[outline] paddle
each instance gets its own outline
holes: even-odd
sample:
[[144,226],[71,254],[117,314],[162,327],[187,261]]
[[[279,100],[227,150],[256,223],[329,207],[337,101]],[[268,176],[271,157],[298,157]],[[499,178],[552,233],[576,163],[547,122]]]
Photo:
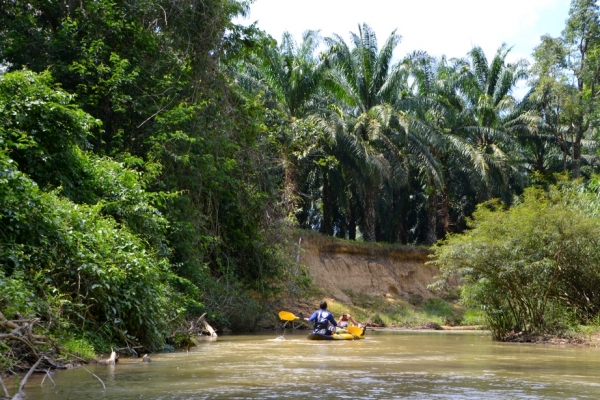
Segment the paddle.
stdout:
[[363,335],[363,328],[361,328],[357,326],[350,326],[343,328],[345,329],[351,334],[361,336]]
[[279,314],[279,318],[282,320],[289,321],[293,321],[297,319],[300,319],[300,317],[295,316],[293,313],[285,311],[280,311]]

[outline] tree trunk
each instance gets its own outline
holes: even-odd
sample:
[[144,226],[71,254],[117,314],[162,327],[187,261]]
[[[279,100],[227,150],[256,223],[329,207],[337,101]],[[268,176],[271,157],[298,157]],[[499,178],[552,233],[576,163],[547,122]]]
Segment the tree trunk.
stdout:
[[325,235],[333,236],[333,217],[332,190],[331,185],[329,181],[328,175],[326,169],[323,172],[322,205],[322,219],[321,223],[320,232]]
[[577,179],[580,177],[581,159],[581,140],[583,137],[583,129],[581,126],[577,126],[577,131],[575,135],[574,134],[574,139],[572,144],[573,148],[573,155],[572,176],[573,179]]
[[296,219],[298,184],[297,169],[296,160],[289,156],[284,159],[284,171],[285,175],[284,190],[284,204],[287,218],[292,221],[292,225],[297,225],[297,217]]
[[392,227],[391,241],[395,243],[406,243],[404,228],[404,221],[406,217],[406,213],[405,211],[407,208],[405,191],[399,190],[394,190],[392,196],[393,196],[392,205],[392,215],[394,215],[394,219]]
[[443,188],[441,193],[439,205],[439,209],[438,214],[439,218],[437,222],[437,238],[443,238],[449,232],[450,228],[449,201],[449,197],[448,193],[447,188]]
[[375,194],[372,190],[366,189],[363,197],[364,201],[364,210],[363,223],[364,227],[363,234],[363,239],[368,242],[374,242],[376,238],[375,235],[376,213],[375,212]]
[[437,240],[437,212],[438,214],[437,205],[437,193],[434,187],[428,197],[427,210],[427,224],[426,243],[430,245],[434,244]]
[[356,240],[356,231],[357,225],[356,214],[356,207],[352,200],[350,198],[348,210],[349,213],[348,218],[348,239],[351,240]]

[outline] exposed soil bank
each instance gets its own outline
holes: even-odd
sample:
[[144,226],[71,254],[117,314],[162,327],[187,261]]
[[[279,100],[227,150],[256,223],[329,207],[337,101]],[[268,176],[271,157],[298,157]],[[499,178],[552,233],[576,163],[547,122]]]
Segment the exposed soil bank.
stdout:
[[301,235],[298,241],[300,249],[297,260],[308,268],[314,284],[325,292],[327,296],[344,303],[352,302],[347,292],[360,293],[371,296],[383,296],[387,295],[407,300],[416,295],[425,299],[440,296],[426,287],[435,281],[435,276],[439,274],[437,267],[425,264],[430,253],[427,249],[409,246],[386,246],[370,243],[358,243],[343,241],[311,234]]

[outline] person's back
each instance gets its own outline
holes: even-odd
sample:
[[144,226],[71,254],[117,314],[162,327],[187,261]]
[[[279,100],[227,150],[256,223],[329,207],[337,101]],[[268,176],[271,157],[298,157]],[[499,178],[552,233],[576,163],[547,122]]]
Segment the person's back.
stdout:
[[[337,324],[333,316],[327,309],[327,304],[324,300],[320,305],[320,309],[314,312],[310,318],[306,318],[306,321],[313,322],[314,320],[313,333],[324,335],[331,335],[335,332],[335,327]],[[330,322],[333,327],[333,332],[329,326]]]

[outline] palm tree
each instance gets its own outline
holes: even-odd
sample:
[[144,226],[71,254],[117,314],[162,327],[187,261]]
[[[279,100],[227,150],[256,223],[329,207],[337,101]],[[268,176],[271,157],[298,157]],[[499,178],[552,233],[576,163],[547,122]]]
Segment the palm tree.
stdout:
[[310,127],[306,125],[304,119],[317,102],[316,95],[319,90],[326,67],[326,60],[317,58],[316,51],[321,41],[318,31],[307,31],[303,34],[302,41],[299,46],[288,32],[283,33],[280,46],[266,46],[261,55],[261,62],[254,65],[246,65],[246,75],[239,78],[252,87],[254,92],[264,91],[268,106],[272,111],[270,121],[276,131],[276,137],[281,145],[280,151],[284,174],[284,191],[283,198],[285,210],[294,225],[297,221],[296,216],[298,205],[298,165],[301,155],[314,139]]
[[382,183],[394,181],[396,186],[407,176],[405,160],[407,154],[411,153],[429,161],[434,166],[435,162],[420,139],[415,136],[410,116],[395,109],[392,104],[406,84],[406,75],[403,69],[398,66],[392,67],[393,51],[401,39],[394,30],[379,51],[375,34],[368,25],[364,24],[359,27],[358,35],[351,32],[352,48],[338,35],[326,39],[329,49],[329,57],[332,63],[331,69],[327,76],[327,87],[340,103],[345,115],[343,119],[348,123],[347,134],[352,136],[355,140],[345,142],[354,143],[353,149],[354,171],[360,171],[360,179],[354,188],[361,197],[362,214],[360,219],[363,239],[369,241],[376,241],[376,202]]
[[[402,62],[411,79],[410,96],[398,100],[395,106],[413,114],[421,132],[429,132],[429,150],[442,165],[443,181],[441,185],[425,181],[427,192],[427,227],[426,242],[432,243],[451,229],[451,212],[460,219],[471,212],[463,207],[472,208],[477,202],[490,196],[508,192],[509,184],[514,183],[518,164],[522,159],[516,139],[525,135],[532,128],[533,120],[523,107],[509,95],[516,82],[524,76],[524,67],[521,62],[514,65],[506,64],[505,59],[509,49],[502,45],[489,66],[481,48],[476,47],[469,53],[470,59],[449,61],[445,58],[435,59],[422,52],[413,53]],[[453,199],[465,198],[465,193],[479,194],[477,198],[460,201],[462,210],[451,210]]]
[[513,64],[505,62],[510,49],[502,44],[489,64],[481,47],[474,47],[469,53],[469,60],[457,61],[467,67],[457,79],[462,104],[461,113],[465,113],[466,123],[456,131],[469,146],[473,159],[477,161],[475,165],[476,171],[481,178],[481,193],[484,199],[496,195],[504,195],[508,193],[511,180],[519,179],[519,172],[510,151],[515,149],[517,134],[524,129],[528,129],[528,120],[520,117],[518,101],[511,94],[517,83],[527,76],[525,60],[521,60]]

